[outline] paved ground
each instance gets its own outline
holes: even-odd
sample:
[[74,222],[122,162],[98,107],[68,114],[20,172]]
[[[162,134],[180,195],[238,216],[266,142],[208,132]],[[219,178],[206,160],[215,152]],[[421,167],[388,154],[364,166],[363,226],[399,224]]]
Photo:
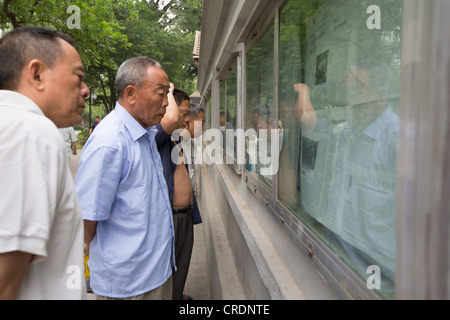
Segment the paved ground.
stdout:
[[[194,245],[190,268],[187,280],[186,282],[185,293],[190,296],[195,300],[210,300],[210,295],[209,282],[207,269],[206,250],[204,239],[203,224],[194,226]],[[78,169],[78,165],[82,151],[78,149],[77,156],[70,156],[69,164],[73,177],[75,178]],[[93,295],[88,294],[88,299],[94,299]]]

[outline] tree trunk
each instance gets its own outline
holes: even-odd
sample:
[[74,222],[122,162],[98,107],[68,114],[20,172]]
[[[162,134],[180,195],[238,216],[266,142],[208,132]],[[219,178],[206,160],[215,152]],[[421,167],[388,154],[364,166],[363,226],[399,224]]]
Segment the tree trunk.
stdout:
[[3,10],[4,12],[11,22],[14,29],[19,28],[20,26],[19,22],[18,22],[16,17],[15,14],[9,11],[8,8],[9,4],[14,0],[5,0],[3,4]]

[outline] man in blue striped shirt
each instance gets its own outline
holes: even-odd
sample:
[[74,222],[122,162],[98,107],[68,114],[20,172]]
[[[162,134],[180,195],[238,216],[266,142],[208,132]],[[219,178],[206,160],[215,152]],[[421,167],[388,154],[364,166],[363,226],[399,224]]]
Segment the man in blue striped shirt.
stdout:
[[155,142],[156,126],[165,114],[169,100],[173,101],[168,76],[157,62],[145,57],[137,57],[124,62],[119,69],[116,79],[116,88],[120,98],[116,107],[97,127],[84,147],[76,180],[76,186],[85,225],[85,253],[90,255],[88,264],[90,269],[91,285],[97,299],[172,299],[172,267],[175,267],[174,250],[174,236],[172,212],[160,157]]

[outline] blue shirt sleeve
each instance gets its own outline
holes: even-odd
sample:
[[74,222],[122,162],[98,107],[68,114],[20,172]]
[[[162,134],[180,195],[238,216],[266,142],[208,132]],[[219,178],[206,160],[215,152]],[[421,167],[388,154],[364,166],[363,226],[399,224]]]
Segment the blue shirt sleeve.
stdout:
[[123,154],[117,148],[106,146],[96,148],[83,150],[83,152],[75,182],[77,192],[82,213],[83,219],[93,221],[101,221],[108,220],[122,174],[123,160]]

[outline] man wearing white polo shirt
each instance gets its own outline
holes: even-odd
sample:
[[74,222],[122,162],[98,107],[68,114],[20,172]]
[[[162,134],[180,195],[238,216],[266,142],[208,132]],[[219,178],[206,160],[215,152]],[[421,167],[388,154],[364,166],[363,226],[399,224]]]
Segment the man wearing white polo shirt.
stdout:
[[67,35],[53,30],[37,27],[23,27],[9,32],[0,41],[0,196],[0,299],[81,299],[86,297],[83,264],[83,224],[72,177],[68,165],[64,143],[57,129],[79,124],[89,90],[84,82],[84,70],[79,56]]

